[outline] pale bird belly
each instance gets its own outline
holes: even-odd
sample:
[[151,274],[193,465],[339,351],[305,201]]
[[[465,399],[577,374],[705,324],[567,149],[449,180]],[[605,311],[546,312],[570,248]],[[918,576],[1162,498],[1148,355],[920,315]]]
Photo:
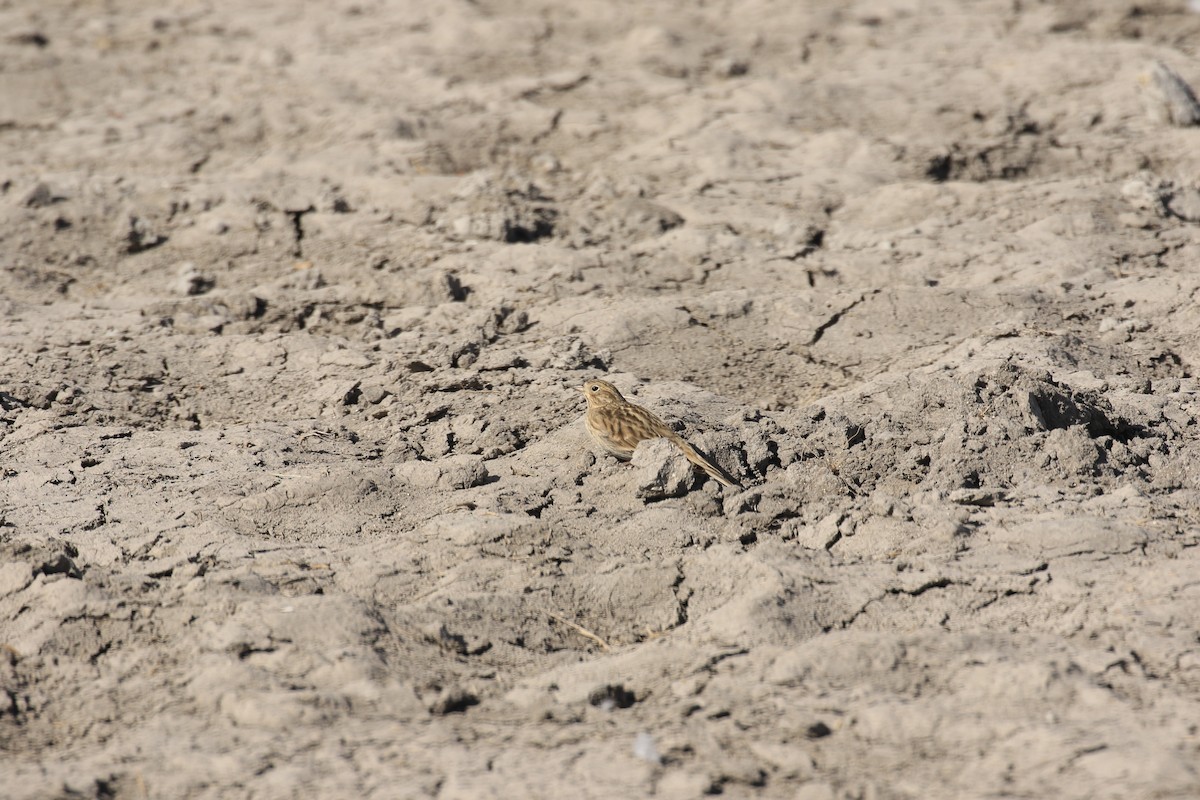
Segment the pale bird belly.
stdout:
[[618,441],[609,435],[605,430],[594,423],[589,415],[585,420],[586,427],[594,440],[608,453],[622,460],[629,460],[633,454],[633,448]]

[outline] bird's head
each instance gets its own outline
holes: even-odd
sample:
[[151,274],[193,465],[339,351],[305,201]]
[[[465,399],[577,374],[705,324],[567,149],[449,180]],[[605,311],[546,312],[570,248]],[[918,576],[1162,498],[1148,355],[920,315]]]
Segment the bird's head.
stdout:
[[589,408],[602,407],[620,404],[626,402],[617,388],[608,382],[601,380],[590,380],[577,389],[586,397]]

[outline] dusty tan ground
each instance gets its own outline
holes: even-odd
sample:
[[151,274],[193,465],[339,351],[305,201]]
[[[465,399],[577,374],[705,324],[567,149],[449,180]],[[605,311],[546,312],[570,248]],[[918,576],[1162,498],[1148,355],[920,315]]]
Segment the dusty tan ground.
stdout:
[[[1200,318],[1200,128],[1172,124],[1154,90],[1156,61],[1200,84],[1200,17],[1180,3],[696,2],[79,2],[8,2],[0,11],[0,788],[3,798],[563,797],[935,798],[1193,798],[1200,795],[1200,434],[1196,371]],[[740,493],[677,471],[668,451],[647,447],[632,468],[592,454],[573,387],[598,374],[666,417],[748,484]]]

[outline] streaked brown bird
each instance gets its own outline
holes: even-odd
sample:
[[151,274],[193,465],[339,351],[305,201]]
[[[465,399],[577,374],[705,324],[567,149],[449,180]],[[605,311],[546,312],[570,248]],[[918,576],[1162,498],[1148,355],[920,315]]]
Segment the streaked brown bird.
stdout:
[[691,463],[725,486],[741,489],[741,484],[724,470],[699,453],[652,412],[626,400],[616,387],[604,380],[592,380],[577,388],[587,399],[586,427],[594,440],[607,452],[622,460],[630,460],[639,441],[663,437],[676,445]]

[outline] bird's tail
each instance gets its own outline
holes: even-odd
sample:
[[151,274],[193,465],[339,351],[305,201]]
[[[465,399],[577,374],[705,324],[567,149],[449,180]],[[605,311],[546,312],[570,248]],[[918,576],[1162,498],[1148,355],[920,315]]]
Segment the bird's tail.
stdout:
[[711,477],[727,487],[732,488],[743,489],[742,485],[726,471],[698,452],[690,445],[680,437],[675,436],[672,440],[690,462],[701,469]]

